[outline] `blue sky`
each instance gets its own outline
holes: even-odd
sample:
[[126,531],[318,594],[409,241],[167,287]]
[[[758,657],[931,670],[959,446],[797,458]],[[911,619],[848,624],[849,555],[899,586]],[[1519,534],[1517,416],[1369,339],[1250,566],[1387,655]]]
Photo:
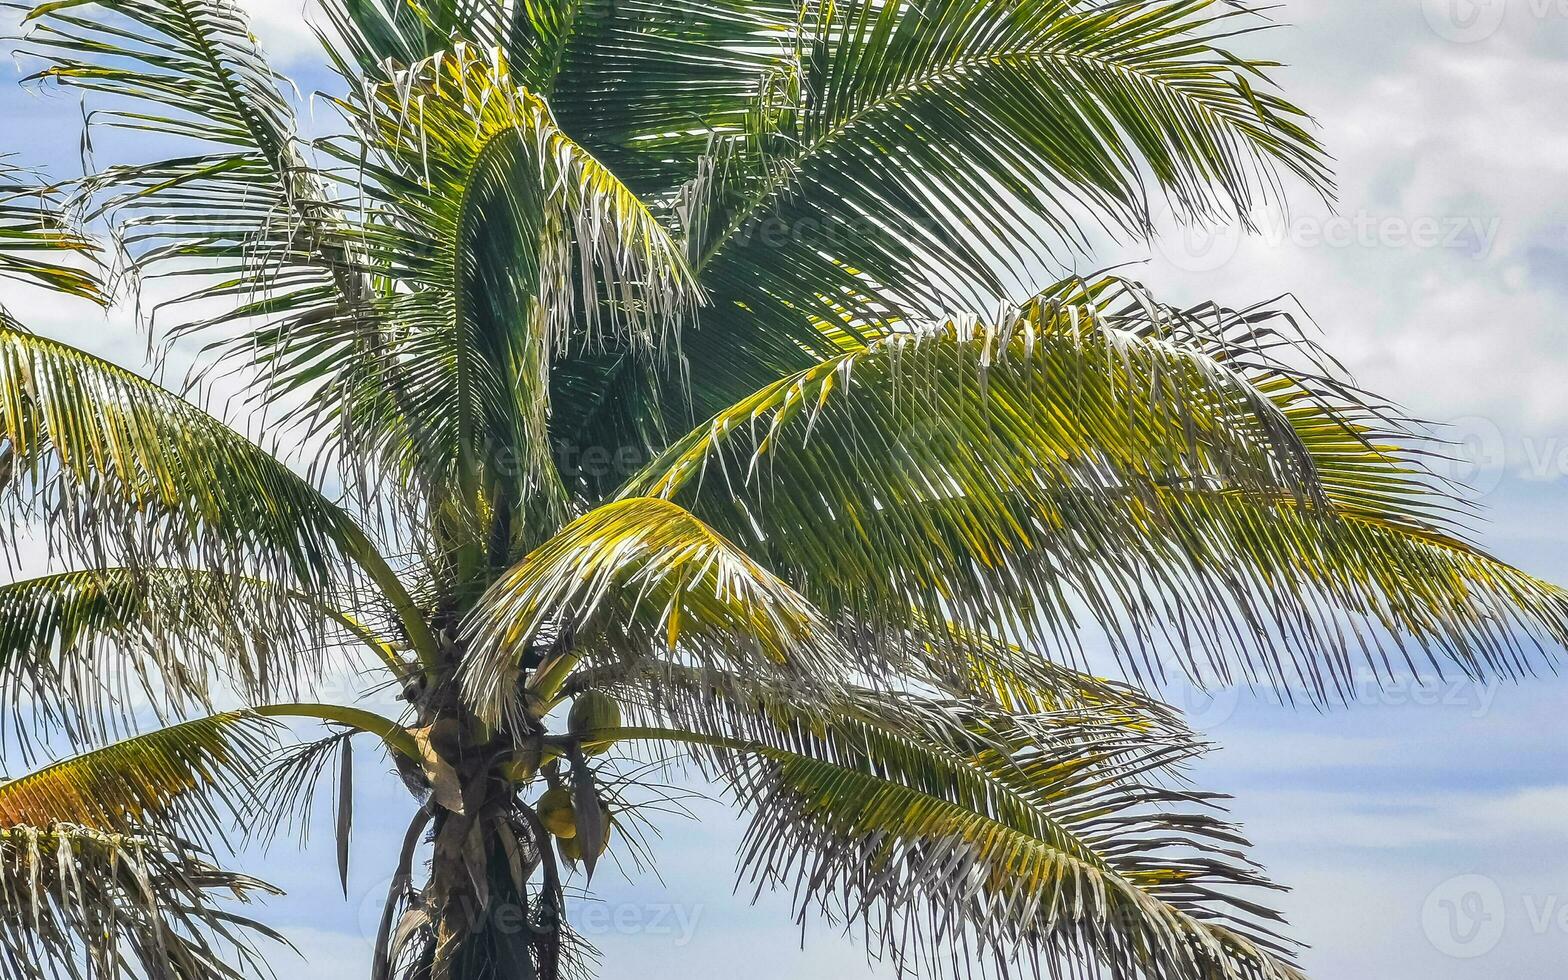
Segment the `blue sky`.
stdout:
[[[1251,302],[1290,292],[1302,301],[1361,381],[1448,428],[1467,461],[1455,471],[1477,486],[1490,512],[1481,539],[1500,554],[1556,580],[1567,581],[1568,337],[1561,314],[1568,294],[1568,4],[1550,0],[1287,0],[1274,19],[1294,26],[1251,42],[1290,65],[1282,74],[1288,93],[1315,113],[1338,164],[1342,195],[1335,215],[1311,201],[1295,201],[1288,214],[1259,215],[1260,235],[1194,237],[1173,228],[1136,274],[1173,300]],[[1325,714],[1276,707],[1241,692],[1173,692],[1222,749],[1203,764],[1202,784],[1237,795],[1234,809],[1275,878],[1296,888],[1282,899],[1315,977],[1450,979],[1559,976],[1568,957],[1568,700],[1564,681],[1545,679],[1518,686],[1443,684],[1362,693],[1354,707]],[[737,824],[718,805],[701,805],[702,822],[672,821],[659,850],[659,873],[625,881],[606,873],[583,928],[605,953],[603,975],[611,980],[744,974],[750,980],[891,975],[865,961],[853,940],[820,923],[792,924],[787,899],[768,895],[755,907],[732,893]],[[284,977],[362,976],[376,913],[409,799],[364,753],[360,769],[354,863],[347,902],[339,894],[326,827],[302,854],[281,843],[246,866],[289,890],[268,912],[309,957],[308,963],[279,959]],[[63,175],[74,172],[79,113],[73,100],[27,96],[9,84],[0,89],[0,143]],[[35,328],[137,366],[146,343],[124,309],[109,316],[36,298],[17,305]],[[312,87],[312,49],[298,0],[250,0],[259,33],[278,63]],[[1145,257],[1150,249],[1107,243],[1078,272]]]

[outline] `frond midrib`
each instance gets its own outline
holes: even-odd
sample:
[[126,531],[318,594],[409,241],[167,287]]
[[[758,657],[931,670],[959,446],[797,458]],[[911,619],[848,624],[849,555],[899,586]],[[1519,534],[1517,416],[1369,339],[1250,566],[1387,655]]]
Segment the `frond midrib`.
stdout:
[[1052,43],[1031,45],[970,57],[947,63],[928,74],[914,76],[880,95],[831,126],[774,170],[761,187],[741,205],[737,212],[694,267],[699,272],[729,244],[754,214],[789,186],[794,176],[803,170],[805,163],[870,118],[895,108],[905,100],[924,90],[931,90],[947,82],[957,82],[973,70],[1024,62],[1057,60],[1069,63],[1086,63],[1131,76],[1180,96],[1210,121],[1234,129],[1236,120],[1216,114],[1205,102],[1157,75],[1105,56],[1058,48]]

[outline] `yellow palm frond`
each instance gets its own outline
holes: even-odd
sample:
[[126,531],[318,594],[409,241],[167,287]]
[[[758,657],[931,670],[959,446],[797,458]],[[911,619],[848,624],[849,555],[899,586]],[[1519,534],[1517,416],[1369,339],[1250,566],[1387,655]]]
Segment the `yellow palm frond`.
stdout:
[[28,775],[0,783],[0,827],[70,824],[108,833],[132,834],[159,831],[205,837],[226,831],[225,811],[231,818],[246,802],[248,787],[277,745],[273,722],[245,711],[206,717],[134,737],[49,765]]
[[680,507],[659,499],[629,499],[610,504],[578,519],[504,575],[481,600],[466,628],[474,646],[463,667],[464,694],[481,716],[492,724],[517,711],[517,683],[524,654],[546,631],[571,634],[582,658],[597,649],[616,663],[658,650],[696,664],[747,670],[826,690],[843,678],[850,666],[846,648],[809,602]]

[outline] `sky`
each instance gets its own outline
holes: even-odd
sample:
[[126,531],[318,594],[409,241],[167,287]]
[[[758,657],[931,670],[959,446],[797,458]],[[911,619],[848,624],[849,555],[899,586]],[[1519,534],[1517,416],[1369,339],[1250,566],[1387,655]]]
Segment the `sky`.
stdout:
[[[1568,0],[1286,0],[1272,15],[1282,28],[1244,43],[1287,64],[1279,76],[1289,96],[1312,111],[1335,161],[1341,189],[1336,209],[1297,199],[1287,212],[1257,216],[1261,232],[1196,234],[1171,226],[1156,244],[1103,242],[1076,272],[1147,259],[1129,271],[1170,301],[1245,304],[1289,293],[1301,301],[1358,380],[1438,424],[1459,449],[1454,474],[1473,484],[1490,517],[1478,536],[1498,554],[1546,577],[1568,583],[1568,384],[1568,334],[1562,315],[1568,279]],[[1565,681],[1549,677],[1519,685],[1444,683],[1360,691],[1351,707],[1326,713],[1278,707],[1245,691],[1170,692],[1221,749],[1201,765],[1200,783],[1235,795],[1233,810],[1274,878],[1295,888],[1277,900],[1308,949],[1303,962],[1313,977],[1445,980],[1563,976],[1568,958],[1568,725]],[[603,873],[580,927],[600,947],[607,980],[745,976],[749,979],[891,977],[827,923],[793,923],[787,897],[735,892],[733,850],[741,828],[717,803],[695,804],[700,819],[666,825],[656,876]],[[348,900],[337,887],[330,831],[321,826],[303,851],[279,843],[244,866],[289,890],[265,910],[306,958],[278,958],[282,977],[363,976],[390,862],[410,801],[395,779],[363,763],[356,789],[356,831]],[[78,108],[72,100],[23,94],[6,78],[0,88],[0,144],[64,176],[76,165]],[[125,309],[105,317],[76,305],[35,300],[20,308],[35,329],[137,366],[146,346]],[[300,0],[248,0],[267,51],[308,90],[319,75]]]

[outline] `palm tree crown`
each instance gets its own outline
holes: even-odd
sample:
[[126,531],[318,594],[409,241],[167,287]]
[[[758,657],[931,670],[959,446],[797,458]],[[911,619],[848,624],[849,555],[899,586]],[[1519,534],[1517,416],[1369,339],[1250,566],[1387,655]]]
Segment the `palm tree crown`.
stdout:
[[[1289,307],[1168,306],[1116,276],[1047,283],[1038,273],[1084,248],[1089,226],[1144,236],[1154,198],[1190,222],[1242,217],[1294,184],[1331,198],[1331,178],[1306,116],[1272,90],[1267,63],[1230,50],[1260,23],[1242,3],[1194,0],[321,0],[335,124],[302,137],[291,87],[266,64],[233,0],[58,0],[30,9],[20,46],[39,83],[85,92],[95,127],[128,131],[123,159],[61,184],[0,163],[0,275],[100,303],[130,282],[161,290],[159,338],[201,347],[200,377],[235,376],[271,441],[309,447],[305,473],[173,391],[0,315],[0,493],[11,527],[41,517],[61,572],[0,587],[0,671],[18,744],[61,759],[0,787],[0,963],[19,979],[253,976],[268,932],[235,907],[270,888],[214,864],[235,823],[270,828],[306,807],[330,765],[348,802],[356,739],[384,749],[416,798],[375,947],[374,977],[467,980],[584,974],[593,951],[572,929],[567,884],[590,883],[603,853],[641,867],[657,802],[646,764],[688,759],[750,816],[742,874],[860,926],[872,950],[919,974],[1099,975],[1174,980],[1298,978],[1295,954],[1237,831],[1184,771],[1205,746],[1151,691],[1172,671],[1332,703],[1361,672],[1445,671],[1514,678],[1551,663],[1568,634],[1568,596],[1468,544],[1458,497],[1425,471],[1417,435],[1303,336]],[[316,686],[330,666],[358,658],[369,673],[363,698],[328,699]],[[1133,685],[1083,672],[1085,648],[1106,644]],[[284,722],[325,724],[322,740],[283,745]],[[349,862],[347,807],[339,813],[339,867]],[[366,707],[390,690],[402,715]]]

